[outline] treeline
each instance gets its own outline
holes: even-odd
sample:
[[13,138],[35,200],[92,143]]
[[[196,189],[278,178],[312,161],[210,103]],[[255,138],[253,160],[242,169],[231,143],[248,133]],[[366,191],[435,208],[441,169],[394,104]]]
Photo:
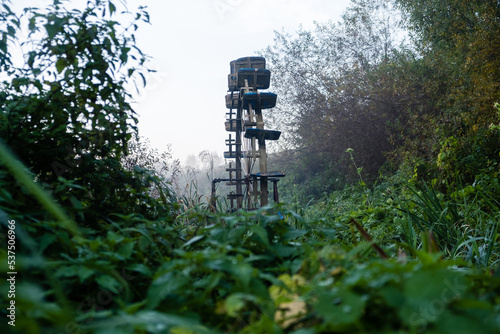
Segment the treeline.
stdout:
[[[339,22],[319,23],[311,30],[300,29],[294,35],[277,31],[274,44],[263,51],[273,72],[273,89],[280,97],[278,106],[271,115],[275,127],[284,131],[285,142],[275,160],[278,169],[286,169],[292,179],[289,183],[300,185],[302,197],[318,197],[358,179],[357,172],[363,172],[365,180],[373,182],[381,176],[398,174],[407,178],[422,179],[436,183],[457,181],[472,182],[479,174],[498,175],[500,132],[498,128],[500,116],[497,104],[500,100],[500,4],[493,0],[410,1],[354,0]],[[346,151],[353,148],[354,165]]]

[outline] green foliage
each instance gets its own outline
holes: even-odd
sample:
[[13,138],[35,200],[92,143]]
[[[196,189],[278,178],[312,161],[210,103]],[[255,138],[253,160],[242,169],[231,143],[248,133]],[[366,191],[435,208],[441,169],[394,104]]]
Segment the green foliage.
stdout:
[[[399,107],[401,97],[392,90],[395,80],[379,68],[395,63],[395,50],[404,32],[398,30],[399,14],[387,1],[361,1],[353,1],[340,22],[317,23],[312,31],[301,29],[295,34],[276,33],[274,44],[263,51],[273,75],[273,89],[280,97],[280,102],[269,118],[276,128],[284,130],[285,151],[280,169],[293,173],[296,179],[295,183],[307,188],[315,196],[334,190],[342,189],[346,183],[358,177],[357,172],[345,156],[346,149],[353,148],[357,153],[357,163],[364,168],[366,182],[373,182],[385,160],[384,154],[394,149],[387,124],[402,118]],[[321,188],[314,192],[315,187]]]
[[[115,19],[118,14],[112,1],[90,1],[85,9],[72,9],[68,1],[55,1],[44,10],[33,8],[26,9],[19,16],[11,11],[7,1],[2,8],[2,31],[6,45],[4,49],[5,77],[1,83],[0,106],[0,137],[29,168],[39,182],[52,189],[54,196],[63,203],[68,204],[72,217],[88,225],[101,222],[112,213],[137,213],[150,218],[164,216],[170,210],[156,204],[143,192],[154,184],[159,184],[159,180],[140,169],[124,169],[121,160],[128,152],[128,141],[137,130],[137,120],[130,104],[131,97],[128,91],[130,83],[135,81],[137,76],[144,78],[146,56],[136,47],[134,34],[140,21],[148,21],[148,14],[141,8],[137,15],[130,14],[130,26],[122,27]],[[21,46],[25,59],[12,59],[11,53]],[[25,41],[22,37],[23,33],[28,37]],[[8,187],[16,187],[13,182]]]
[[[39,221],[24,213],[10,210],[9,216],[16,219],[19,248],[17,270],[23,273],[23,282],[18,286],[17,317],[28,320],[18,323],[16,330],[25,333],[72,330],[87,333],[160,333],[168,331],[174,333],[332,332],[391,331],[407,333],[418,331],[455,332],[464,328],[468,331],[490,333],[500,329],[496,318],[500,280],[488,270],[498,263],[498,202],[488,195],[497,190],[499,185],[487,188],[479,181],[475,185],[457,189],[448,200],[428,186],[407,190],[383,184],[370,193],[371,205],[365,203],[366,186],[351,187],[330,195],[326,200],[301,211],[304,217],[282,205],[229,215],[220,213],[212,214],[199,206],[189,208],[175,227],[165,220],[148,220],[140,215],[115,214],[97,228],[78,228],[77,233],[71,232],[70,225],[54,223],[49,216]],[[364,241],[348,223],[351,218],[358,219],[375,241]],[[34,195],[52,214],[61,210],[43,190]],[[423,230],[413,244],[407,238],[404,225]],[[391,257],[381,261],[372,250],[373,243],[379,243]],[[2,162],[11,168],[25,168],[2,150]],[[22,172],[14,177],[28,189],[39,189]],[[433,232],[443,231],[435,245],[428,228]],[[456,225],[454,219],[469,225],[466,231]],[[7,253],[1,250],[0,259],[5,266]],[[1,222],[7,221],[7,216],[1,212]]]
[[[383,181],[364,183],[374,159],[365,155],[375,146],[350,147],[356,136],[350,136],[340,145],[305,152],[327,131],[308,138],[305,146],[285,152],[297,163],[288,186],[290,204],[270,205],[251,212],[209,212],[194,184],[179,198],[173,197],[161,173],[176,173],[176,165],[164,165],[159,173],[149,169],[157,165],[159,153],[130,140],[136,124],[125,82],[141,69],[146,58],[135,47],[133,34],[138,20],[149,17],[140,9],[127,30],[113,19],[119,11],[112,1],[90,1],[84,10],[64,8],[68,2],[55,0],[48,11],[29,9],[18,17],[4,0],[0,15],[0,67],[7,73],[0,96],[0,238],[6,241],[8,221],[16,220],[16,251],[16,327],[8,327],[9,332],[30,333],[329,333],[333,332],[436,333],[499,333],[500,278],[498,148],[498,117],[491,120],[491,125],[466,136],[435,117],[444,115],[446,121],[460,120],[468,130],[476,125],[470,117],[450,117],[460,104],[450,107],[440,94],[458,91],[443,78],[443,73],[457,74],[455,64],[433,72],[438,62],[427,56],[413,57],[411,51],[392,52],[384,40],[371,35],[369,9],[380,9],[382,2],[356,1],[347,13],[342,38],[333,46],[372,44],[360,54],[332,48],[330,62],[347,54],[345,72],[333,77],[327,74],[335,69],[313,57],[307,59],[320,69],[321,80],[345,79],[332,92],[348,99],[328,100],[330,91],[298,91],[313,108],[304,112],[302,121],[322,110],[320,95],[336,107],[312,120],[332,125],[326,116],[340,122],[346,115],[345,128],[354,131],[358,120],[353,110],[379,125],[391,122],[379,134],[392,129],[386,141],[402,149],[393,153],[393,160],[405,167]],[[293,65],[304,88],[315,78],[303,72],[305,45],[322,54],[328,46],[314,42],[316,37],[302,30],[297,44],[282,40],[284,46],[295,52]],[[26,54],[26,65],[17,65],[11,54],[23,25],[36,45]],[[454,37],[441,21],[428,47],[442,47],[437,36],[448,35],[445,51],[454,49]],[[335,168],[347,165],[361,182],[345,185],[350,178]],[[445,5],[427,0],[426,15],[438,13]],[[472,3],[478,16],[495,26],[478,2]],[[7,273],[8,251],[0,248],[0,268]],[[1,304],[7,302],[8,284],[0,287]],[[332,37],[327,26],[318,26],[318,34]],[[464,30],[468,43],[479,30]],[[393,102],[373,105],[370,100],[377,97]],[[344,157],[331,162],[330,148]],[[353,79],[358,75],[367,80],[359,87]],[[304,127],[297,134],[305,137],[312,128]],[[301,153],[316,162],[312,169]],[[455,27],[461,20],[445,16]],[[358,94],[368,87],[369,95]],[[383,114],[398,109],[391,117]],[[369,135],[364,143],[375,139]],[[480,46],[469,46],[479,52]]]
[[[390,236],[397,236],[396,218],[403,220],[406,216],[400,208],[404,203],[415,217],[424,205],[415,205],[417,201],[437,194],[425,195],[386,189],[385,194],[378,193],[371,208],[355,203],[361,197],[360,190],[347,190],[339,203],[352,204],[341,209],[336,205],[321,208],[321,214],[304,218],[282,205],[228,215],[199,212],[199,218],[175,227],[160,221],[149,221],[137,216],[116,215],[102,231],[80,228],[81,235],[75,239],[63,229],[52,229],[48,220],[36,225],[18,224],[18,239],[22,246],[18,270],[23,273],[23,284],[18,287],[18,317],[31,319],[17,324],[16,329],[26,334],[71,328],[86,333],[157,333],[168,332],[176,333],[333,332],[368,332],[373,331],[411,333],[417,331],[452,333],[465,328],[469,331],[491,333],[500,329],[496,319],[500,281],[489,270],[498,260],[499,249],[490,242],[494,256],[488,264],[476,262],[460,252],[453,254],[426,247],[424,238],[421,246],[413,247]],[[381,261],[371,249],[371,243],[360,240],[359,235],[348,227],[349,217],[356,217],[391,257]],[[457,198],[468,197],[471,191],[465,189]],[[472,264],[485,265],[488,270],[474,269]],[[2,264],[7,254],[1,251]],[[308,211],[318,210],[317,206],[311,206]],[[489,235],[497,241],[498,233]]]
[[353,168],[343,154],[351,146],[357,153],[356,162],[363,170],[366,184],[372,184],[382,172],[388,174],[399,169],[418,180],[438,180],[444,184],[459,177],[471,184],[478,175],[497,173],[500,160],[497,104],[500,90],[498,19],[500,8],[497,1],[441,1],[429,0],[415,1],[397,0],[392,1],[353,1],[340,22],[317,25],[312,31],[300,30],[294,35],[277,32],[274,44],[263,51],[275,76],[273,89],[283,96],[281,104],[273,114],[273,122],[287,132],[284,138],[287,151],[281,155],[280,169],[289,171],[306,194],[300,196],[304,205],[310,199],[308,195],[318,198],[325,192],[341,189],[356,178],[358,167]]
[[[500,42],[497,34],[500,9],[497,1],[464,1],[460,0],[443,2],[430,0],[418,1],[397,0],[396,3],[403,9],[408,27],[413,32],[413,40],[417,47],[419,59],[435,74],[420,82],[421,90],[429,92],[430,103],[438,113],[431,123],[432,132],[426,132],[427,150],[419,152],[411,148],[418,144],[414,141],[422,138],[409,139],[405,148],[413,155],[424,157],[431,178],[437,177],[443,179],[461,177],[469,182],[487,169],[498,168],[499,156],[498,146],[499,134],[491,125],[497,123],[496,109],[491,107],[498,101],[500,76],[498,58],[498,46]],[[420,120],[415,119],[410,126],[422,132],[429,128],[429,121],[425,117]],[[433,112],[427,103],[420,106],[420,114]]]

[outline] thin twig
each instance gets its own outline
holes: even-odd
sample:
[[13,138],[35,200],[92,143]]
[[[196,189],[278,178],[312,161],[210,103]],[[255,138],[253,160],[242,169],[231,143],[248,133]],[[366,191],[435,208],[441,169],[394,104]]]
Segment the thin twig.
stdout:
[[356,229],[360,232],[364,239],[372,243],[371,244],[371,245],[374,249],[382,258],[387,259],[388,259],[388,257],[386,253],[375,243],[371,237],[363,228],[358,222],[353,219],[355,218],[350,218],[350,223],[355,226]]

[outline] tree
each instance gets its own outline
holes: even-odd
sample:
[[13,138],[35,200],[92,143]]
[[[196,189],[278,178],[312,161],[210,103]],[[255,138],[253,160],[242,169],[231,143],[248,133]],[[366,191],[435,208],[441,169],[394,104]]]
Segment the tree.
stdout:
[[300,171],[300,182],[317,186],[320,194],[340,185],[333,180],[342,179],[341,187],[346,175],[352,178],[356,177],[356,171],[350,164],[345,152],[347,148],[353,148],[357,153],[358,162],[373,179],[386,160],[385,153],[394,150],[388,122],[394,122],[399,116],[399,98],[390,86],[394,80],[378,69],[382,66],[389,67],[397,55],[396,50],[403,41],[404,33],[399,27],[400,13],[386,1],[354,0],[339,23],[316,24],[314,31],[299,30],[295,36],[276,32],[275,43],[263,52],[267,59],[273,74],[273,89],[280,97],[278,106],[270,116],[274,126],[283,129],[286,148],[294,151],[295,168]]
[[[136,46],[134,34],[141,22],[149,23],[149,17],[144,7],[140,7],[135,14],[125,9],[119,12],[113,0],[90,0],[84,9],[72,8],[68,0],[55,0],[45,9],[27,8],[19,15],[10,10],[10,0],[3,0],[0,17],[0,65],[5,75],[0,88],[0,137],[32,172],[38,181],[55,191],[59,189],[60,201],[70,203],[80,215],[84,211],[88,221],[94,223],[114,212],[131,212],[154,216],[158,215],[158,207],[144,198],[138,200],[148,183],[143,176],[123,168],[121,160],[128,152],[128,142],[137,130],[137,118],[131,106],[130,84],[138,79],[144,80],[147,58]],[[118,23],[118,15],[122,22],[128,20],[129,26]],[[13,56],[23,51],[21,61]],[[61,180],[66,180],[67,187],[61,187]]]
[[215,152],[211,152],[207,150],[203,151],[199,153],[199,158],[203,164],[206,171],[207,177],[208,178],[210,182],[214,179],[214,173],[215,167],[217,167],[220,161],[220,159],[219,155]]
[[[498,101],[500,94],[500,37],[498,33],[500,29],[500,4],[494,0],[457,0],[447,1],[423,0],[415,1],[397,0],[396,2],[404,12],[407,23],[418,51],[420,60],[433,74],[430,80],[422,81],[422,89],[430,93],[430,99],[438,113],[433,121],[434,142],[424,154],[419,153],[427,165],[434,170],[433,175],[441,178],[454,177],[459,173],[464,180],[473,181],[476,176],[486,169],[495,169],[499,162],[498,132],[490,130],[490,125],[498,121],[494,104]],[[416,130],[430,127],[426,119],[415,120],[412,126]],[[409,140],[408,145],[414,145],[415,141]],[[422,105],[424,112],[429,113],[428,109]]]
[[[299,30],[295,36],[277,32],[274,45],[264,51],[273,72],[273,88],[281,98],[271,118],[275,125],[283,130],[288,152],[281,155],[288,160],[289,166],[280,168],[292,170],[297,182],[305,185],[302,189],[317,196],[337,186],[334,181],[339,180],[342,187],[344,175],[355,177],[355,170],[346,158],[344,151],[352,147],[356,153],[356,161],[372,179],[377,176],[381,166],[402,170],[408,177],[415,176],[437,181],[456,180],[458,175],[465,181],[473,182],[480,173],[497,173],[500,162],[499,133],[490,125],[499,122],[494,105],[500,97],[500,47],[499,28],[500,6],[497,1],[433,0],[361,1],[354,1],[339,23],[317,24],[314,31]],[[407,37],[411,37],[412,44],[407,43]]]
[[128,154],[122,158],[122,164],[125,170],[132,172],[144,174],[148,180],[152,181],[149,186],[149,194],[154,198],[158,199],[165,195],[166,191],[168,195],[168,188],[177,178],[181,172],[180,161],[174,158],[171,152],[171,146],[167,145],[167,150],[160,153],[156,148],[152,148],[148,139],[135,136],[128,144]]

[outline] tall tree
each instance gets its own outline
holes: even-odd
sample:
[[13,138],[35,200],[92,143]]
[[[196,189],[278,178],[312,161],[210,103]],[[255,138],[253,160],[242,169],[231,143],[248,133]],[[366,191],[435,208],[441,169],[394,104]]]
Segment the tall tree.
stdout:
[[[424,0],[415,1],[397,0],[396,2],[404,12],[422,63],[434,73],[434,79],[423,83],[424,89],[433,92],[431,99],[438,110],[438,115],[435,119],[433,129],[437,136],[433,146],[424,157],[428,164],[437,161],[438,172],[444,177],[459,174],[472,181],[481,170],[498,168],[499,160],[499,133],[491,129],[490,125],[498,123],[498,116],[493,104],[500,99],[500,15],[500,3],[495,0],[452,0],[448,1]],[[413,124],[414,128],[424,128],[425,120]]]
[[354,175],[356,170],[350,166],[348,157],[345,152],[349,147],[354,149],[359,162],[372,177],[385,162],[384,153],[393,149],[387,124],[398,116],[397,97],[391,88],[388,76],[377,69],[381,66],[390,64],[395,56],[395,49],[403,42],[404,33],[399,27],[400,13],[387,1],[355,0],[338,23],[316,24],[314,31],[299,30],[296,35],[276,33],[274,45],[264,51],[273,74],[273,90],[277,91],[280,98],[278,106],[270,116],[276,126],[284,131],[284,139],[291,149],[302,175],[300,182],[313,183],[320,188],[320,193],[335,185],[331,184],[342,175]]
[[128,152],[127,142],[137,130],[137,119],[131,105],[130,85],[138,79],[144,80],[147,57],[137,48],[134,34],[141,22],[149,22],[149,15],[141,6],[135,14],[124,9],[118,11],[113,0],[91,0],[83,10],[72,6],[72,2],[65,0],[55,0],[46,8],[26,8],[19,14],[12,12],[9,0],[3,0],[0,10],[0,50],[2,57],[0,63],[4,74],[0,92],[0,137],[29,168],[38,180],[53,189],[60,189],[59,182],[62,178],[70,181],[71,187],[63,190],[62,201],[69,200],[79,209],[87,208],[86,215],[97,219],[116,211],[155,214],[152,204],[139,200],[132,194],[140,194],[145,182],[142,177],[124,169],[121,164],[121,158]]

